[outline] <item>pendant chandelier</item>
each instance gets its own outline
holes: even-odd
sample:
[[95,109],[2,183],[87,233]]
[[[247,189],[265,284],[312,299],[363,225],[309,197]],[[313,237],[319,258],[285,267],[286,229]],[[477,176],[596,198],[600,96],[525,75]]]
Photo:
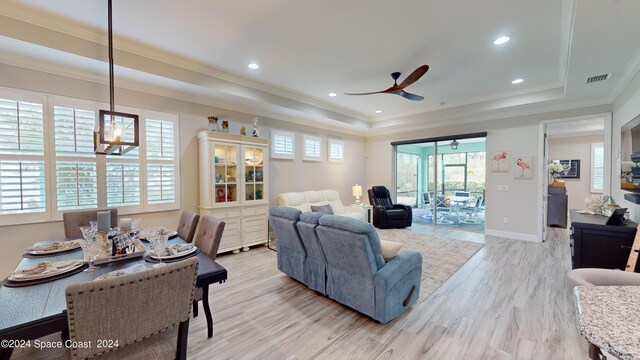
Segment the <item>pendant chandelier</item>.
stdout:
[[113,44],[112,27],[112,0],[108,0],[108,29],[109,71],[110,110],[99,110],[98,130],[94,132],[94,148],[96,154],[111,155],[123,155],[128,152],[139,146],[139,115],[124,113],[115,111],[114,86]]
[[458,141],[454,139],[450,144],[451,149],[453,150],[457,150],[459,143],[460,142],[456,142]]

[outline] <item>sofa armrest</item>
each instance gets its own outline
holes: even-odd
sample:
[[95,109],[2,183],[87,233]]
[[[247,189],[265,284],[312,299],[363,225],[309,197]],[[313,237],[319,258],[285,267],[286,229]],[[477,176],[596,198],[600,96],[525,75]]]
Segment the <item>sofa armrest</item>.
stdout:
[[361,215],[362,219],[365,219],[366,217],[365,211],[363,207],[356,205],[346,205],[348,206],[344,206],[344,212],[347,213],[357,213]]
[[374,276],[374,285],[377,291],[379,289],[383,291],[390,289],[405,276],[415,269],[422,269],[422,253],[412,250],[401,250],[397,256],[386,262],[384,266],[379,269]]

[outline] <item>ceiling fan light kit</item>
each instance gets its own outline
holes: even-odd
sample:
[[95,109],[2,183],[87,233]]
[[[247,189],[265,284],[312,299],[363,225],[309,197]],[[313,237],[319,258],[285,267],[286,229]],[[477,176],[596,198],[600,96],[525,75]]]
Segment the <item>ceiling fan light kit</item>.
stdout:
[[394,81],[394,85],[387,89],[382,91],[363,93],[345,93],[345,95],[361,95],[382,94],[382,93],[398,95],[410,100],[417,101],[423,100],[425,98],[423,96],[417,95],[404,91],[405,88],[411,85],[421,78],[429,69],[429,65],[422,65],[415,70],[406,78],[400,83],[402,84],[397,84],[397,80],[401,74],[400,72],[393,72],[391,75]]

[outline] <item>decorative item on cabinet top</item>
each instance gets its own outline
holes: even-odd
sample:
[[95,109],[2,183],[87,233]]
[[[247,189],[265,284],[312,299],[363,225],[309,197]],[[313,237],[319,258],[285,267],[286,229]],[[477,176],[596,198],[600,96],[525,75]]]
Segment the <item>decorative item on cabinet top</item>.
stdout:
[[226,133],[222,132],[217,132],[202,130],[197,133],[197,138],[200,140],[213,139],[217,139],[234,142],[240,144],[252,144],[269,145],[270,141],[270,138],[260,137],[251,137],[243,136],[239,134]]

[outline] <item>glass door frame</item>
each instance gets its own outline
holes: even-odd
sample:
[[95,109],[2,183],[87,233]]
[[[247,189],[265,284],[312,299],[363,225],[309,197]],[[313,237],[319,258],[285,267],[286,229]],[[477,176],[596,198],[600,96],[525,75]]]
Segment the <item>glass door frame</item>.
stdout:
[[[479,132],[477,133],[471,133],[438,137],[417,139],[391,142],[393,151],[392,166],[392,178],[393,190],[392,195],[397,203],[398,194],[397,193],[398,186],[397,181],[397,168],[398,146],[401,145],[420,144],[427,143],[434,143],[434,152],[433,156],[435,160],[434,163],[434,195],[433,200],[431,203],[433,216],[432,219],[432,225],[437,226],[437,218],[438,214],[437,209],[437,195],[438,181],[437,176],[439,169],[437,158],[438,158],[438,146],[443,142],[451,142],[455,140],[475,138],[485,138],[486,142],[487,132]],[[429,191],[428,186],[430,178],[428,175],[426,180],[427,186],[427,194]],[[465,170],[465,180],[467,175]]]

